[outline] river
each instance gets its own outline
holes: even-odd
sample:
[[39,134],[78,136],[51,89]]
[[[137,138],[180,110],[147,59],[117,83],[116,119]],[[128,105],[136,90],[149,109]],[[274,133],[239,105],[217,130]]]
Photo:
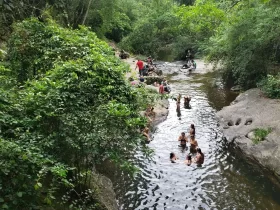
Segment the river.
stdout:
[[[176,114],[176,102],[170,99],[169,114],[166,120],[157,126],[152,136],[153,139],[148,146],[154,150],[154,154],[151,160],[145,158],[141,152],[137,152],[134,157],[134,162],[141,169],[134,179],[123,172],[112,172],[110,177],[113,182],[117,196],[118,202],[121,210],[142,210],[147,209],[170,210],[193,209],[197,210],[208,209],[217,209],[276,210],[280,210],[280,189],[275,186],[259,168],[249,163],[225,143],[222,139],[222,133],[218,126],[218,122],[214,114],[224,106],[227,106],[237,95],[229,91],[225,90],[219,81],[215,79],[215,73],[206,73],[205,66],[199,61],[197,71],[189,75],[183,72],[178,71],[182,63],[178,62],[172,63],[161,63],[160,67],[168,77],[172,90],[172,94],[177,95],[179,94],[191,96],[191,109],[183,109],[183,100],[181,103],[181,117]],[[194,164],[188,166],[183,163],[189,151],[182,151],[178,144],[177,139],[181,132],[187,132],[191,123],[195,124],[196,128],[196,137],[199,146],[205,155],[205,161],[202,167],[198,167]],[[170,152],[175,152],[179,157],[179,162],[172,164],[169,160],[169,156]]]

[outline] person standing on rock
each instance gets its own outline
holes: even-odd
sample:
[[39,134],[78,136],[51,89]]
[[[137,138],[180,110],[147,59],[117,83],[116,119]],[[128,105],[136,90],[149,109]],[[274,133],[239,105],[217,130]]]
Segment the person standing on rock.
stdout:
[[142,60],[138,59],[138,60],[136,64],[135,70],[136,70],[138,66],[139,71],[139,75],[142,76],[143,74],[143,72],[144,64]]

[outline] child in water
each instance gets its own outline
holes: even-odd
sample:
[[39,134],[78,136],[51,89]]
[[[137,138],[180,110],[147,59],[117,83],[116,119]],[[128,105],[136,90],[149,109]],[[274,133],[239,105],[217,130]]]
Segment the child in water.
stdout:
[[170,159],[171,163],[176,163],[177,158],[178,159],[175,154],[176,153],[171,152],[170,155]]
[[191,164],[191,162],[192,156],[193,155],[189,154],[186,156],[186,160],[185,162],[189,167]]

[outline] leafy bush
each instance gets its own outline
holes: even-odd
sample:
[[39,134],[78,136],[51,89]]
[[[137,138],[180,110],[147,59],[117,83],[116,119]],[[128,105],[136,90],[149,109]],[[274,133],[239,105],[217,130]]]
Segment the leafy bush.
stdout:
[[279,33],[278,20],[280,17],[280,12],[279,7],[273,6],[269,3],[256,0],[251,3],[246,3],[242,1],[233,8],[232,13],[228,16],[228,20],[221,24],[214,36],[213,35],[210,39],[209,45],[205,47],[209,60],[221,64],[225,81],[227,84],[241,85],[245,90],[255,86],[267,73],[272,63],[277,61],[276,55],[278,50],[279,40]]
[[[73,59],[83,58],[89,54],[91,49],[91,45],[98,43],[102,45],[107,45],[104,43],[99,41],[96,35],[83,26],[78,30],[74,30],[63,28],[61,28],[50,20],[48,20],[49,24],[43,23],[34,18],[29,19],[14,25],[14,32],[9,41],[7,58],[11,64],[11,69],[16,75],[19,82],[23,82],[29,79],[38,78],[45,74],[47,70],[53,68],[55,62],[61,62]],[[102,53],[108,55],[114,55],[112,49],[104,47],[104,50],[96,49],[98,53]]]
[[[1,66],[0,73],[5,81],[13,80],[13,74],[15,70],[19,82],[24,82],[18,89],[16,85],[11,89],[9,83],[1,87],[0,102],[1,111],[0,116],[1,127],[0,132],[0,157],[1,161],[0,180],[0,187],[6,190],[1,190],[0,201],[1,208],[14,209],[21,209],[37,208],[41,209],[45,206],[71,205],[73,208],[98,209],[95,205],[96,201],[94,197],[87,203],[88,197],[78,197],[89,190],[88,184],[91,178],[88,174],[96,164],[108,158],[131,171],[136,169],[125,156],[137,148],[146,148],[141,142],[139,130],[145,123],[145,119],[139,115],[139,111],[145,106],[146,102],[151,102],[154,98],[143,89],[133,89],[125,79],[123,74],[129,69],[114,54],[109,46],[104,42],[98,39],[95,34],[84,27],[78,30],[63,29],[53,22],[42,23],[35,19],[30,19],[16,25],[9,46],[10,65],[13,69]],[[29,75],[36,68],[40,74],[35,77]],[[64,194],[69,191],[73,192],[68,197]],[[18,77],[24,74],[28,77]],[[21,69],[14,69],[19,65]],[[12,184],[6,180],[13,180]],[[74,203],[76,199],[80,201]]]
[[276,76],[268,75],[267,77],[260,82],[259,81],[258,86],[268,97],[273,98],[280,98],[280,75]]
[[271,128],[267,129],[258,128],[254,130],[254,137],[253,142],[256,144],[260,143],[259,142],[264,140],[265,138],[272,130]]

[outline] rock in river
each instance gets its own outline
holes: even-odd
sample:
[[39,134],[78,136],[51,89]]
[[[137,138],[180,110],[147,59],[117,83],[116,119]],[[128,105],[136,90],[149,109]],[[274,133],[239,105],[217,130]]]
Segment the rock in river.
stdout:
[[[224,135],[228,142],[233,142],[238,147],[239,147],[244,154],[251,159],[256,161],[264,168],[268,169],[274,173],[280,181],[280,100],[266,98],[259,89],[251,89],[239,95],[234,102],[229,106],[225,107],[217,113],[220,123],[221,128],[223,129]],[[265,129],[271,128],[271,131],[264,140],[256,144],[251,140],[255,138],[253,131],[258,128]]]

